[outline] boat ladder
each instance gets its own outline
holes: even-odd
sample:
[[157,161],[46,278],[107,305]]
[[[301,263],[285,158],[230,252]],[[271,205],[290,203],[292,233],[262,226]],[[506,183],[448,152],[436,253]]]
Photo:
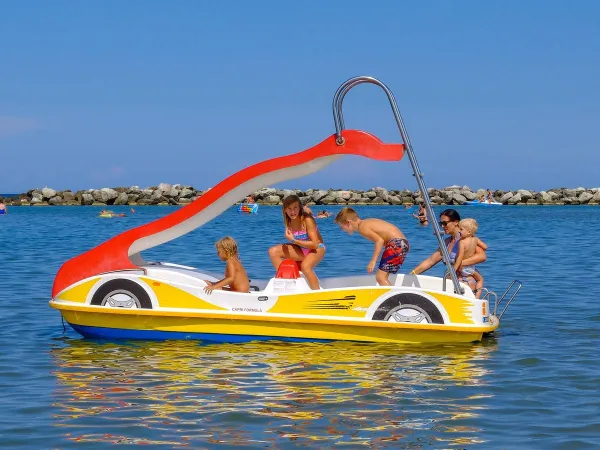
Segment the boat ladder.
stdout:
[[[494,301],[494,308],[492,313],[500,320],[510,304],[514,299],[520,290],[522,286],[522,282],[518,280],[513,280],[512,282],[504,292],[498,300],[498,295],[493,291],[491,291],[486,288],[482,288],[483,295],[482,299],[487,300],[490,304],[493,297]],[[510,292],[512,292],[503,309],[498,317],[498,308],[505,299]]]

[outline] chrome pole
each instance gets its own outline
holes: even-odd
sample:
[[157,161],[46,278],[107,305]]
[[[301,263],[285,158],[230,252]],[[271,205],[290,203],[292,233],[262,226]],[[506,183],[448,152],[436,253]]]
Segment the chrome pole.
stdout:
[[375,78],[367,76],[358,76],[345,81],[337,90],[334,96],[333,103],[333,109],[334,123],[336,130],[336,141],[339,146],[345,143],[341,132],[345,129],[343,117],[343,100],[347,93],[354,87],[363,83],[369,83],[374,84],[382,88],[387,96],[405,147],[405,151],[408,156],[418,185],[426,205],[426,209],[430,218],[432,219],[432,225],[442,253],[442,258],[450,272],[450,275],[457,293],[463,294],[456,272],[452,269],[449,253],[439,229],[437,223],[428,192],[408,135],[394,96],[390,89],[383,83]]

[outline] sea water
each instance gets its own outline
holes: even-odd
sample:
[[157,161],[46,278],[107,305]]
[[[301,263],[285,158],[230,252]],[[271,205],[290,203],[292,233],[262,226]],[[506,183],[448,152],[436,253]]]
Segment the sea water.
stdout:
[[[481,343],[462,345],[400,345],[344,342],[302,343],[261,342],[217,345],[188,341],[95,341],[82,338],[62,322],[58,312],[48,306],[53,279],[61,263],[123,231],[165,216],[177,207],[110,207],[116,212],[126,212],[126,218],[98,219],[99,207],[9,207],[9,215],[0,216],[0,388],[0,439],[5,448],[113,448],[114,444],[144,444],[153,448],[274,448],[472,448],[590,448],[600,446],[600,253],[596,243],[600,222],[600,206],[457,208],[463,217],[474,217],[480,224],[478,236],[489,245],[488,261],[480,266],[487,286],[500,293],[516,277],[524,287],[508,310],[497,333]],[[270,278],[274,273],[267,255],[268,246],[284,241],[281,208],[261,206],[257,215],[238,214],[235,207],[191,234],[143,253],[147,260],[168,261],[222,272],[224,267],[215,252],[214,242],[227,234],[238,240],[241,256],[251,278]],[[328,250],[316,273],[322,277],[365,273],[374,245],[358,235],[346,235],[329,219],[317,220]],[[421,227],[404,207],[358,206],[360,216],[384,218],[400,226],[412,245],[404,267],[407,272],[438,248],[431,226]],[[441,266],[427,272],[441,275]],[[326,207],[335,214],[341,207]]]

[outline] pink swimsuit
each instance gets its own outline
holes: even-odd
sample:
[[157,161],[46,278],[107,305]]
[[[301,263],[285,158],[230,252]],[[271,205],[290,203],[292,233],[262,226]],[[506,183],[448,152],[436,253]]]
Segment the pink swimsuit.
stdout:
[[[295,240],[300,241],[310,241],[310,238],[306,230],[292,230],[292,234],[293,234]],[[315,250],[299,246],[303,252],[304,256],[307,256],[310,252],[314,252]],[[321,248],[325,248],[324,244],[319,242],[318,247]]]

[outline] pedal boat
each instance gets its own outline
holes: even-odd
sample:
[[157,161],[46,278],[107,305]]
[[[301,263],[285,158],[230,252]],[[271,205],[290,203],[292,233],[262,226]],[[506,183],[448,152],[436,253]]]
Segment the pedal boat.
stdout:
[[[201,269],[164,262],[149,262],[142,259],[141,252],[181,236],[205,224],[236,203],[238,199],[257,189],[316,172],[345,155],[357,155],[383,161],[399,161],[404,153],[408,154],[430,217],[434,215],[426,188],[392,94],[384,84],[372,77],[356,77],[344,83],[334,95],[334,118],[336,133],[308,150],[262,162],[244,169],[225,179],[192,203],[158,220],[124,232],[63,264],[54,281],[50,306],[59,310],[66,322],[83,337],[115,339],[193,339],[217,342],[238,342],[259,340],[310,341],[344,340],[372,342],[423,343],[449,343],[478,341],[499,327],[501,315],[495,315],[498,302],[490,312],[490,302],[496,295],[489,291],[483,299],[476,299],[469,286],[459,282],[454,272],[449,273],[451,278],[401,274],[391,277],[394,286],[378,286],[373,275],[365,275],[320,279],[321,290],[311,290],[295,262],[286,259],[271,279],[252,280],[250,293],[215,290],[209,295],[204,292],[205,280],[218,281],[217,276]],[[343,128],[342,99],[352,87],[365,82],[381,86],[388,96],[403,140],[403,144],[385,144],[369,133]],[[445,261],[449,259],[440,231],[433,227]],[[515,280],[518,285],[503,312],[521,287]]]

